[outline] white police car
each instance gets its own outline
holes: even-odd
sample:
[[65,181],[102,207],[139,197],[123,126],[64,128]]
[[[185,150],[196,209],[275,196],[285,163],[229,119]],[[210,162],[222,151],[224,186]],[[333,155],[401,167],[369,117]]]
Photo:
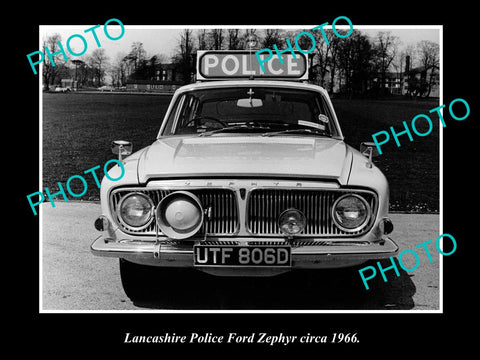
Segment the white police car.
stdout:
[[261,70],[257,58],[248,52],[199,51],[197,55],[197,82],[180,88],[175,92],[156,139],[151,145],[132,154],[131,142],[113,142],[113,151],[123,159],[125,174],[119,182],[103,180],[101,190],[102,215],[94,223],[102,233],[90,246],[95,255],[119,257],[123,287],[131,299],[142,297],[161,279],[169,279],[173,268],[186,267],[216,275],[231,276],[259,276],[274,275],[301,268],[333,268],[357,265],[371,259],[387,258],[397,252],[397,245],[387,236],[394,228],[387,216],[389,193],[387,180],[371,160],[375,150],[374,143],[363,143],[360,152],[344,143],[342,132],[327,92],[323,88],[306,83],[308,75],[306,58],[300,54],[283,54],[283,64],[277,57],[265,64],[265,71]]

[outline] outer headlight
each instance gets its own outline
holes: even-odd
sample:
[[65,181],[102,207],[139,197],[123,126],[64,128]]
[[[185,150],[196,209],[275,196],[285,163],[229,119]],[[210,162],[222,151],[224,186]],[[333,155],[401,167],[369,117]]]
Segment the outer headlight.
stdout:
[[125,196],[120,200],[118,207],[118,216],[123,225],[124,225],[135,230],[140,230],[145,228],[151,223],[153,216],[154,205],[152,200],[146,195],[142,193],[138,193],[134,192]]
[[332,214],[333,220],[337,227],[347,232],[353,232],[358,231],[365,227],[370,219],[371,209],[366,200],[361,196],[354,194],[347,194],[338,198],[333,205],[332,210]]

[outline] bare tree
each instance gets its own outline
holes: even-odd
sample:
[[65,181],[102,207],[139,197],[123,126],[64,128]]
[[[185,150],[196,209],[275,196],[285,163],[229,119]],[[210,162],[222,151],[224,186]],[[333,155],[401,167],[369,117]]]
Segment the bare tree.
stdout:
[[141,42],[133,42],[131,46],[131,50],[127,56],[127,58],[133,65],[133,71],[136,71],[138,67],[146,58],[146,52],[143,47],[143,43]]
[[196,31],[196,38],[198,46],[198,50],[218,50],[222,49],[235,50],[244,49],[244,41],[243,36],[240,29],[213,29],[209,31],[206,29],[200,29]]
[[[326,42],[321,32],[314,32],[315,43],[314,56],[317,63],[317,74],[320,86],[324,87],[326,83],[326,76],[329,71],[330,73],[330,91],[333,92],[333,86],[336,69],[336,55],[339,38],[334,34],[332,30],[325,30]],[[304,47],[308,49],[313,45],[310,43]]]
[[45,38],[43,42],[43,53],[44,57],[43,66],[43,74],[44,86],[47,90],[50,84],[54,84],[56,78],[60,71],[65,65],[65,59],[60,55],[55,56],[52,62],[46,52],[45,48],[48,47],[51,55],[59,51],[59,47],[58,43],[61,41],[61,35],[55,33]]
[[339,43],[340,43],[342,39],[337,37],[335,37],[330,40],[330,42],[332,45],[330,49],[330,93],[334,93],[335,80],[335,76],[337,72],[338,62]]
[[88,59],[88,64],[92,67],[94,75],[94,79],[96,79],[97,86],[101,86],[103,82],[108,65],[109,58],[106,54],[105,49],[101,48],[98,48],[94,50],[93,49],[92,53]]
[[124,52],[120,52],[122,53],[117,53],[112,65],[110,68],[109,72],[112,79],[112,83],[113,85],[118,87],[124,85],[126,81],[126,67],[127,67],[125,59],[126,55]]
[[180,35],[178,43],[178,47],[176,53],[173,58],[173,60],[179,72],[182,76],[185,83],[189,83],[191,80],[191,76],[195,69],[193,62],[194,44],[193,31],[189,29],[184,29]]
[[241,38],[240,29],[229,29],[227,30],[228,44],[228,49],[231,50],[236,50],[240,49]]
[[[427,91],[424,97],[428,97],[430,94],[436,78],[436,72],[439,68],[439,59],[440,55],[439,50],[439,45],[434,42],[426,40],[421,40],[417,45],[420,63],[422,64],[423,70],[425,73],[425,79],[427,87]],[[429,72],[428,81],[427,79],[428,71]]]
[[405,51],[399,51],[401,52],[397,52],[391,64],[392,67],[394,68],[397,75],[402,75],[405,70],[407,54]]
[[198,30],[196,34],[197,34],[198,50],[208,50],[207,35],[207,30],[205,29],[201,29],[199,30]]
[[273,49],[273,45],[278,45],[276,46],[280,48],[283,47],[282,42],[285,42],[285,37],[281,30],[279,29],[265,29],[264,32],[264,36],[262,41],[260,47],[263,48]]
[[[400,79],[400,83],[403,88],[406,81],[408,85],[410,74],[411,74],[411,70],[415,61],[415,56],[416,50],[414,45],[410,44],[404,47],[402,51],[397,51],[394,59],[391,65],[396,71],[397,75]],[[407,86],[407,90],[410,94],[412,89]]]
[[222,29],[211,29],[208,35],[211,45],[211,49],[216,50],[221,50],[223,45],[224,37],[224,30]]
[[405,53],[405,57],[409,56],[409,68],[413,68],[416,61],[417,55],[417,50],[415,45],[411,44],[408,44],[403,51]]
[[378,32],[375,40],[374,47],[375,60],[378,70],[380,74],[380,89],[384,90],[386,82],[386,74],[395,56],[398,49],[398,43],[399,45],[398,37],[392,35],[391,32]]
[[192,55],[194,44],[193,46],[193,41],[192,30],[188,29],[184,29],[184,30],[180,35],[179,44],[179,54],[180,54],[182,58],[187,58]]
[[[335,76],[338,66],[336,59],[338,44],[340,39],[334,34],[332,30],[325,29],[326,42],[323,34],[319,31],[311,32],[307,28],[304,30],[300,29],[295,31],[288,31],[283,35],[283,39],[277,45],[279,48],[287,46],[285,39],[289,39],[292,46],[296,48],[296,45],[305,52],[311,50],[311,52],[307,55],[310,62],[310,80],[315,82],[324,88],[327,84],[327,74],[330,73],[330,87],[329,91],[333,92]],[[311,37],[307,35],[297,36],[303,32],[310,32],[315,40],[315,44],[313,44]],[[295,44],[295,39],[297,40],[297,44]]]
[[84,65],[84,61],[80,59],[73,59],[72,62],[74,65],[75,66],[74,71],[74,81],[76,81],[76,83],[77,89],[79,84],[78,79],[78,72],[79,74],[78,68],[83,66]]
[[246,29],[243,35],[240,39],[239,44],[239,49],[249,49],[249,41],[253,41],[257,44],[253,47],[256,48],[260,48],[260,42],[261,38],[257,33],[257,29]]
[[79,58],[71,61],[75,64],[74,75],[74,80],[77,80],[77,86],[82,87],[92,85],[93,69],[89,66],[90,62],[87,55],[83,55]]
[[345,79],[345,83],[342,90],[349,96],[360,95],[364,93],[368,88],[370,78],[372,74],[372,63],[373,55],[372,46],[367,36],[354,29],[352,34],[338,43],[337,54],[336,56],[338,68]]

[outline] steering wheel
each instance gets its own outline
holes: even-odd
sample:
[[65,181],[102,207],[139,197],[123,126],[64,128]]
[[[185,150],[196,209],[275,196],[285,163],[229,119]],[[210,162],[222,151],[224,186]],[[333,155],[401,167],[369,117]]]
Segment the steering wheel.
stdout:
[[227,127],[228,125],[226,123],[219,119],[212,116],[208,116],[201,116],[195,117],[193,118],[183,125],[185,127],[187,126],[194,121],[206,119],[211,120],[220,124],[224,127]]

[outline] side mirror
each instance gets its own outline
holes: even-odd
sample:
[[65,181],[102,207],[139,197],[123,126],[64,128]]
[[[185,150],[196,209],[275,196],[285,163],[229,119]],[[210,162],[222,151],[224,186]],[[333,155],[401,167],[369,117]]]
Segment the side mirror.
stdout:
[[133,149],[133,144],[130,142],[122,140],[115,140],[117,141],[112,141],[111,145],[112,153],[118,155],[118,160],[122,161],[123,156],[127,156],[131,154]]
[[370,155],[370,148],[372,152],[372,156],[375,157],[379,155],[378,149],[375,143],[373,142],[362,142],[360,146],[360,151],[363,155],[368,156]]
[[368,158],[367,167],[371,168],[372,166],[372,158],[378,156],[379,154],[378,150],[375,143],[373,142],[362,142],[360,145],[360,152],[365,156]]

